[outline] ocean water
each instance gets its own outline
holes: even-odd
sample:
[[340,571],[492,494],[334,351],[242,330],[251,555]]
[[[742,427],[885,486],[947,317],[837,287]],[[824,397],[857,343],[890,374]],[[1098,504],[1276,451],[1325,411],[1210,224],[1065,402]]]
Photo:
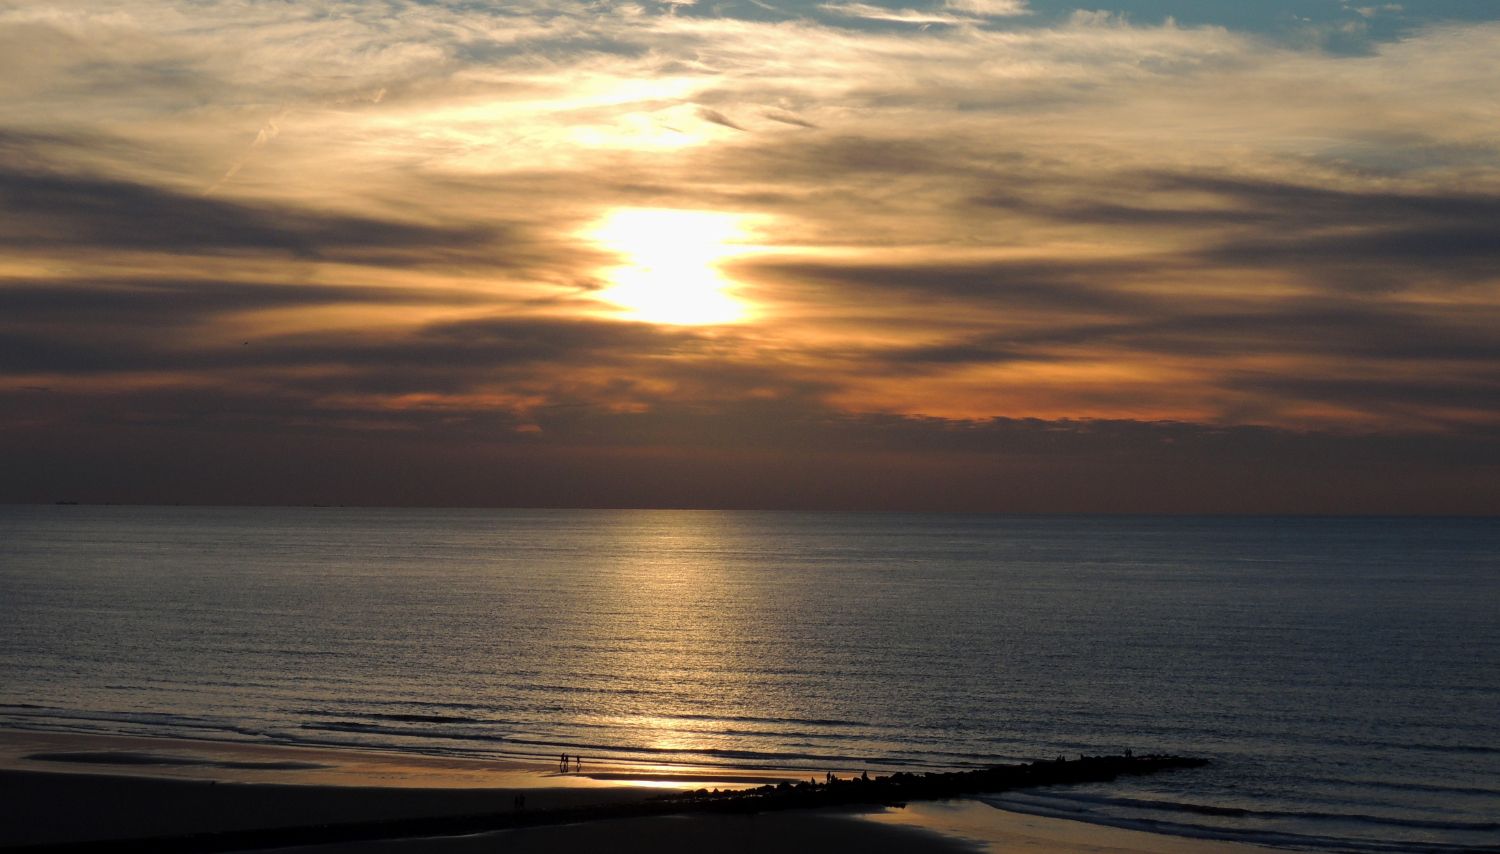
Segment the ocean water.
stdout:
[[885,771],[967,767],[1080,753],[1169,751],[1207,756],[1210,767],[1123,782],[986,797],[996,807],[1170,832],[1336,851],[1467,851],[1500,848],[1500,519],[1035,517],[803,513],[71,507],[0,507],[0,727],[359,746],[439,755],[555,757],[559,753],[646,763]]

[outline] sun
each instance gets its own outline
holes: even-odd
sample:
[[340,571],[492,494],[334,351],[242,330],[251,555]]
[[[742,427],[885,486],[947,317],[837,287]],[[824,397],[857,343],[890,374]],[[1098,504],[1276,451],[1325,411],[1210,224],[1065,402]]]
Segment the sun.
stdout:
[[624,263],[604,271],[604,277],[610,284],[596,295],[617,307],[630,319],[672,325],[708,325],[744,322],[753,314],[749,304],[733,295],[733,283],[724,276],[718,266],[728,258],[749,250],[741,242],[747,235],[747,216],[720,212],[649,208],[627,208],[611,211],[583,234],[588,240],[620,256]]

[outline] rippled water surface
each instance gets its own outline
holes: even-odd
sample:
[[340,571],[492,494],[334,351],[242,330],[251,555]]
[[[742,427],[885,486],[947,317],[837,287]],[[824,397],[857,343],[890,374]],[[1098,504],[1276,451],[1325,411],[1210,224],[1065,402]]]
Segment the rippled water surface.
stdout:
[[991,798],[1007,808],[1202,835],[1225,835],[1332,850],[1447,850],[1500,845],[1500,521],[1468,519],[1209,519],[686,512],[4,507],[0,522],[0,724],[16,727],[354,745],[465,755],[580,753],[635,761],[860,769],[959,767],[1083,752],[1166,750],[1210,756],[1212,767],[1125,783]]

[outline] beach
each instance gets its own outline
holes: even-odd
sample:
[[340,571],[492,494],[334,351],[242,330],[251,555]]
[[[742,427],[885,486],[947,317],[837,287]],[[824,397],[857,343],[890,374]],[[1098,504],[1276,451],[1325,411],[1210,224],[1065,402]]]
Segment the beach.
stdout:
[[743,815],[701,814],[611,818],[612,810],[673,790],[746,787],[772,779],[806,778],[803,772],[768,773],[763,770],[657,768],[608,765],[565,774],[541,763],[456,759],[336,748],[17,731],[0,732],[0,796],[8,816],[0,826],[0,847],[116,842],[490,813],[562,811],[571,821],[475,834],[336,842],[277,850],[415,852],[548,851],[606,847],[613,851],[770,851],[818,848],[917,852],[1020,851],[1056,854],[1091,852],[1206,852],[1240,854],[1268,850],[1254,846],[1167,837],[1070,821],[1013,814],[971,801],[932,802],[894,809],[794,810]]

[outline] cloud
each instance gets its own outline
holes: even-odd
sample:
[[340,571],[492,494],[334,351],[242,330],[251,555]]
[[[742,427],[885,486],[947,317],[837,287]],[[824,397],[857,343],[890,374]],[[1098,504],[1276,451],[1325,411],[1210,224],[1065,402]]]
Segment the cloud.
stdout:
[[59,493],[93,501],[306,502],[488,506],[657,506],[1153,512],[1490,512],[1500,508],[1494,473],[1500,466],[1500,440],[1484,429],[1440,437],[1420,434],[1355,436],[1249,427],[1219,428],[1172,422],[994,419],[975,421],[849,414],[773,403],[722,407],[672,406],[638,412],[562,406],[517,416],[512,410],[431,406],[378,413],[243,390],[206,388],[140,390],[106,400],[0,391],[5,409],[36,420],[7,434],[20,455],[9,466],[3,494],[8,500],[49,500]]
[[988,17],[1007,17],[1031,14],[1026,0],[945,0],[943,8],[974,15]]
[[1485,283],[1495,281],[1496,262],[1500,259],[1495,230],[1485,224],[1468,227],[1394,227],[1353,233],[1248,239],[1229,243],[1204,254],[1215,262],[1249,266],[1276,266],[1305,275],[1309,274],[1354,290],[1395,290],[1424,285],[1435,279],[1465,283]]
[[1419,289],[1433,284],[1474,285],[1494,280],[1494,222],[1500,219],[1500,194],[1481,194],[1464,187],[1401,191],[1338,187],[1262,179],[1157,172],[1140,175],[1120,175],[1066,198],[1045,187],[1008,188],[972,198],[973,203],[1026,216],[1063,222],[1095,224],[1123,231],[1169,229],[1178,234],[1201,233],[1204,246],[1195,256],[1202,265],[1283,269],[1290,275],[1310,277],[1333,288],[1372,291]]
[[710,122],[739,131],[744,131],[747,129],[728,118],[723,114],[717,111],[705,108],[701,108],[698,113],[700,117],[706,121]]
[[940,11],[907,8],[897,9],[862,3],[823,3],[817,8],[835,15],[873,21],[918,25],[922,26],[937,25],[962,26],[978,24],[987,18],[1005,18],[1031,14],[1024,0],[944,0]]
[[[1137,452],[1192,445],[1207,472],[1218,435],[1232,435],[1235,461],[1333,453],[1339,435],[1373,455],[1373,435],[1474,437],[1500,418],[1493,404],[1500,165],[1487,98],[1500,25],[1452,22],[1413,30],[1346,55],[1214,26],[1142,25],[1116,15],[1046,16],[1007,0],[961,0],[902,8],[833,2],[801,16],[709,6],[313,2],[292,7],[114,0],[0,11],[0,153],[0,383],[45,387],[4,423],[129,424],[120,445],[148,458],[151,431],[239,430],[304,437],[308,449],[373,431],[444,436],[465,447],[553,448],[555,472],[570,472],[560,449],[599,454],[622,479],[648,455],[681,467],[710,458],[727,479],[736,445],[795,470],[798,450],[892,458],[935,485],[948,448],[979,455],[1066,446],[1099,463],[1110,444]],[[588,240],[590,224],[619,207],[712,211],[745,217],[746,236],[718,266],[756,318],[740,326],[666,330],[622,321],[598,296],[621,260]],[[1428,445],[1401,458],[1440,467]],[[855,463],[826,470],[870,485]],[[412,460],[447,458],[426,445]]]
[[1342,5],[1343,9],[1352,11],[1365,18],[1373,18],[1382,14],[1398,14],[1405,11],[1403,6],[1399,4],[1389,3],[1377,5],[1357,6],[1346,2]]
[[[255,338],[252,346],[225,335],[189,343],[160,337],[163,327],[200,325],[235,312],[289,307],[387,305],[413,302],[413,294],[389,289],[231,283],[187,282],[131,288],[0,288],[0,305],[10,312],[0,329],[6,335],[2,365],[15,371],[51,374],[150,371],[176,367],[190,380],[194,370],[344,368],[380,372],[419,371],[424,378],[447,372],[460,385],[516,367],[544,363],[559,367],[628,363],[671,355],[696,340],[691,334],[640,324],[548,318],[484,318],[427,324],[409,330],[329,331],[272,334]],[[74,338],[31,331],[65,324],[78,333]]]
[[972,19],[965,15],[958,15],[909,9],[890,9],[882,6],[860,3],[823,3],[818,8],[835,15],[866,20],[919,25],[955,25],[971,23]]
[[0,223],[0,245],[31,250],[46,247],[87,247],[122,250],[149,250],[190,253],[224,250],[275,251],[307,256],[363,251],[379,253],[384,264],[397,262],[391,251],[409,248],[462,249],[493,245],[501,236],[488,227],[429,225],[207,198],[124,180],[51,172],[23,172],[0,168]]
[[793,115],[782,112],[769,112],[764,114],[765,118],[782,123],[810,129],[816,129],[817,125]]
[[771,261],[745,266],[746,274],[837,289],[845,300],[856,302],[880,295],[907,300],[958,298],[968,305],[987,305],[1003,309],[1081,310],[1101,312],[1143,310],[1154,301],[1149,297],[1132,295],[1119,285],[1125,280],[1153,269],[1136,261],[1073,261],[1046,259],[960,264],[925,263],[905,265],[865,263],[820,263]]
[[143,280],[48,279],[27,282],[7,281],[0,285],[0,323],[27,326],[52,322],[91,325],[157,326],[196,322],[215,315],[234,312],[327,305],[432,303],[440,298],[450,302],[477,301],[473,292],[418,293],[406,288],[197,279],[177,280],[154,277]]

